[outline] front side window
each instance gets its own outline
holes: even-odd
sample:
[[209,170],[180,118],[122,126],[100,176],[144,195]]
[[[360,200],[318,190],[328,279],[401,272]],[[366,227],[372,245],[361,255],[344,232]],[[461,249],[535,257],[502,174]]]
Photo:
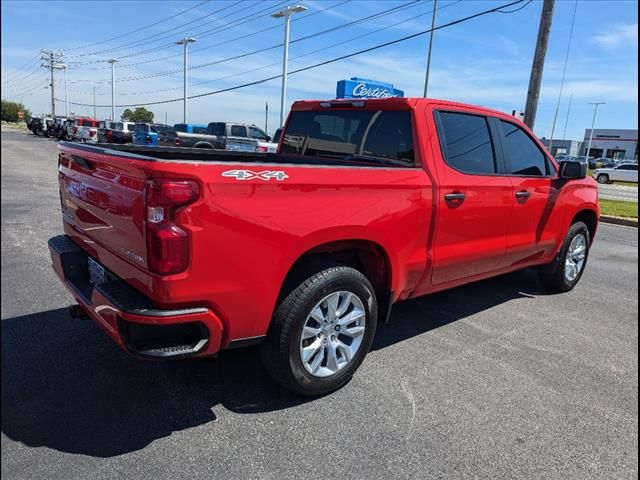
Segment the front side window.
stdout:
[[440,122],[440,136],[446,163],[460,172],[472,174],[497,174],[496,160],[488,123],[486,117],[454,112],[447,112],[441,111],[439,115]]
[[266,134],[259,129],[254,127],[249,127],[249,137],[265,141],[267,140],[267,138]]
[[545,156],[535,143],[526,132],[516,125],[506,121],[500,120],[504,135],[503,139],[504,143],[504,153],[507,158],[507,162],[511,164],[510,174],[528,176],[543,176],[548,175],[549,171],[548,164]]
[[409,111],[357,110],[331,110],[329,111],[300,111],[292,112],[283,135],[281,153],[290,155],[317,156],[348,160],[357,162],[404,166],[414,166],[414,156],[411,115]]

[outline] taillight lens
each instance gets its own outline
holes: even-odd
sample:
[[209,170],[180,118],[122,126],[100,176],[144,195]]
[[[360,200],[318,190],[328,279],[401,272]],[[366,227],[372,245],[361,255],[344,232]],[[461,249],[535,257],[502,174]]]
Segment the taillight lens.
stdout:
[[145,138],[145,142],[148,144],[151,144],[152,142],[152,140],[150,136],[146,136]]
[[97,132],[93,130],[92,129],[89,133],[90,138],[91,137],[94,137],[95,136]]
[[182,143],[181,142],[179,138],[175,138],[174,142],[176,146],[178,146]]
[[199,197],[199,188],[196,182],[188,180],[178,180],[156,179],[150,181],[147,187],[146,205],[147,209],[147,242],[149,269],[153,272],[160,274],[174,274],[182,272],[188,267],[190,255],[190,240],[189,233],[181,228],[176,219],[178,211],[186,206],[195,202]]
[[256,152],[268,153],[268,147],[264,146],[256,146]]

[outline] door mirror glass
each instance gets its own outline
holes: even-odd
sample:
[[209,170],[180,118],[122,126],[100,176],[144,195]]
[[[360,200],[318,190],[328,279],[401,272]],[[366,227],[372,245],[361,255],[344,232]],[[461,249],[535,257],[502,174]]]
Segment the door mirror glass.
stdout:
[[560,173],[559,175],[561,179],[570,180],[582,179],[586,178],[587,174],[587,165],[582,163],[569,161],[561,161],[560,164]]

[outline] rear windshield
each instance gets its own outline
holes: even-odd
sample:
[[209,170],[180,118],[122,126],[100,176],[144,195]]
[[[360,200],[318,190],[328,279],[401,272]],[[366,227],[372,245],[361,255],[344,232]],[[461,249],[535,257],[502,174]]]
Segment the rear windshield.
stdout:
[[138,132],[148,132],[149,130],[149,125],[145,124],[136,124],[135,127],[135,131]]
[[414,166],[414,150],[413,145],[411,115],[409,111],[371,110],[332,110],[328,111],[304,111],[291,113],[282,142],[281,153],[292,155],[301,155],[352,160],[356,162],[404,166]]

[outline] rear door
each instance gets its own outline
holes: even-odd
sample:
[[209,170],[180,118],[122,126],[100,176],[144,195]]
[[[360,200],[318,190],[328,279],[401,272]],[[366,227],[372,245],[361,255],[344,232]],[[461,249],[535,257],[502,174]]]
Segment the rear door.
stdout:
[[460,282],[475,276],[498,270],[505,266],[505,255],[507,244],[507,235],[512,206],[512,185],[508,177],[500,175],[503,168],[499,149],[494,140],[494,128],[486,116],[454,110],[437,110],[434,115],[438,134],[439,149],[434,149],[435,166],[439,185],[437,195],[437,221],[433,243],[433,266],[431,283],[435,285]]
[[556,175],[555,168],[541,147],[532,137],[530,133],[516,123],[500,119],[495,119],[501,145],[507,173],[512,184],[513,212],[509,225],[507,252],[506,257],[510,265],[531,261],[550,254],[556,245],[555,233],[549,224],[558,193],[553,179]]

